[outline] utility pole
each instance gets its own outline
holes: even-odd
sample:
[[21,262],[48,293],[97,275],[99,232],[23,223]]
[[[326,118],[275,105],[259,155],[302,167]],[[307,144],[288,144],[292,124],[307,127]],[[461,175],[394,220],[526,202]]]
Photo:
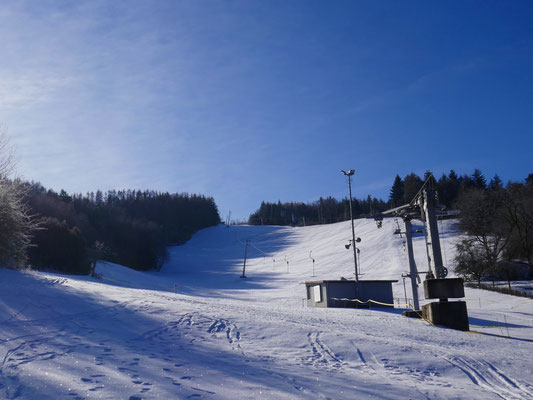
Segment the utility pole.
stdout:
[[[436,195],[432,184],[428,184],[424,189],[420,199],[423,203],[421,207],[422,217],[427,227],[427,236],[429,236],[429,244],[432,250],[432,257],[430,257],[429,267],[431,272],[433,273],[433,277],[440,278],[445,278],[447,274],[444,269],[440,244],[439,235],[437,224],[436,207]],[[433,178],[430,183],[434,183],[434,178]]]
[[355,246],[356,240],[355,235],[353,215],[352,206],[352,199],[351,180],[351,176],[354,175],[355,171],[354,170],[350,170],[347,172],[343,170],[341,170],[342,173],[348,177],[349,189],[349,204],[351,224],[352,234],[353,251],[354,257],[355,277],[355,281],[358,282],[358,274],[357,261],[356,244]]
[[418,285],[417,283],[418,273],[414,256],[412,241],[412,226],[411,222],[410,217],[404,217],[405,228],[406,232],[405,233],[406,237],[409,266],[410,270],[409,273],[411,281],[412,292],[413,296],[413,311],[419,311],[420,309],[418,294]]
[[249,242],[249,239],[247,239],[246,242],[245,251],[243,267],[243,271],[241,276],[239,277],[242,278],[246,278],[245,271],[247,256],[247,250]]

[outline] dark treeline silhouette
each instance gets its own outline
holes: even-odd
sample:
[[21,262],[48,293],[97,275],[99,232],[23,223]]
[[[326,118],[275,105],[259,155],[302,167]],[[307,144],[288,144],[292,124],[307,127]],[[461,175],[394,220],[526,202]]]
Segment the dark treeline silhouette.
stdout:
[[[475,169],[472,175],[465,174],[460,176],[452,169],[448,175],[444,174],[436,180],[437,184],[437,191],[439,198],[439,203],[448,208],[455,208],[461,194],[472,189],[483,189],[493,186],[503,186],[501,179],[496,174],[488,185],[482,173],[479,169]],[[403,179],[397,174],[391,189],[389,197],[389,203],[391,207],[397,207],[409,203],[418,192],[424,182],[431,172],[427,170],[422,178],[413,173],[406,175]]]
[[[260,208],[249,217],[249,224],[258,225],[298,225],[296,226],[323,224],[334,223],[350,219],[349,200],[347,199],[338,200],[332,197],[327,197],[311,203],[293,202],[282,203],[278,201],[277,203],[262,202]],[[369,216],[383,211],[388,208],[388,204],[382,200],[368,196],[366,200],[353,199],[352,204],[352,210],[355,217]]]
[[220,218],[213,198],[197,195],[164,193],[153,191],[128,190],[88,193],[84,195],[78,194],[70,195],[63,190],[59,193],[46,189],[38,183],[28,183],[26,199],[34,219],[38,221],[40,228],[33,233],[32,246],[29,252],[29,260],[34,268],[50,268],[73,273],[88,273],[93,259],[102,259],[121,264],[138,270],[159,269],[167,258],[167,245],[185,243],[197,230],[220,223]]
[[[474,279],[480,284],[481,280],[488,278],[493,279],[506,279],[509,284],[512,279],[524,278],[527,274],[529,264],[529,272],[533,277],[533,173],[521,182],[508,182],[505,186],[496,175],[488,184],[480,172],[477,177],[477,183],[466,188],[459,195],[456,206],[461,212],[458,226],[469,235],[457,244],[456,268],[457,273],[467,278]],[[475,182],[477,176],[471,176]]]
[[[349,211],[349,200],[346,198],[339,200],[332,197],[327,197],[311,203],[293,202],[276,203],[262,202],[259,209],[249,216],[248,223],[254,225],[298,225],[296,226],[333,223],[348,220],[350,216]],[[423,177],[411,173],[402,178],[396,174],[387,202],[369,195],[366,199],[353,199],[352,203],[354,218],[372,216],[388,209],[409,203],[418,192],[431,172],[427,170]],[[439,203],[449,208],[453,208],[457,202],[461,193],[468,189],[488,187],[480,170],[476,169],[472,175],[465,174],[460,176],[452,169],[448,175],[444,174],[437,180],[437,190],[439,194]],[[489,185],[501,185],[501,181],[496,174]]]

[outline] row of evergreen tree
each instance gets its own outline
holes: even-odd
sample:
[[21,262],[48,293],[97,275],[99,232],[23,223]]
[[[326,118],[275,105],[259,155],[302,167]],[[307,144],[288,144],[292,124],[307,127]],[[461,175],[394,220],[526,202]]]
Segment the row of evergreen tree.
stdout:
[[29,250],[29,261],[34,268],[49,268],[72,273],[88,273],[92,260],[102,259],[121,264],[138,270],[159,269],[167,258],[167,245],[185,243],[197,230],[220,223],[220,218],[213,198],[205,196],[152,191],[128,190],[101,192],[70,195],[62,189],[60,193],[46,189],[38,183],[26,183],[26,201],[34,220],[39,227],[33,232],[31,246]]
[[[437,190],[439,197],[439,203],[449,208],[455,208],[460,195],[466,191],[473,189],[482,189],[499,187],[503,187],[503,183],[497,174],[488,183],[481,170],[475,169],[471,175],[464,174],[460,176],[452,169],[448,175],[444,174],[437,180]],[[392,207],[397,207],[410,202],[420,189],[423,183],[432,172],[427,170],[422,178],[413,173],[406,175],[403,179],[397,174],[390,191],[389,204]]]
[[[250,215],[248,223],[254,225],[286,225],[299,226],[334,223],[350,219],[349,200],[347,199],[338,200],[332,197],[323,198],[321,197],[318,201],[310,203],[296,202],[276,203],[262,202],[259,209]],[[388,204],[382,200],[368,196],[367,199],[352,199],[352,211],[355,217],[369,216],[383,211],[388,208]]]
[[[250,215],[248,223],[254,225],[290,225],[297,226],[334,223],[350,219],[349,200],[346,198],[339,200],[332,197],[321,198],[317,201],[309,203],[298,202],[272,203],[263,201],[257,211]],[[421,188],[425,179],[432,173],[428,170],[422,178],[412,172],[403,178],[396,174],[388,201],[369,196],[365,199],[352,199],[352,211],[355,218],[372,216],[388,209],[409,203]],[[444,174],[437,180],[437,190],[439,194],[439,202],[449,208],[453,208],[456,204],[461,193],[472,188],[483,188],[495,186],[502,186],[502,180],[496,175],[488,185],[485,178],[479,169],[475,169],[472,175],[465,174],[460,176],[452,169],[448,175]]]

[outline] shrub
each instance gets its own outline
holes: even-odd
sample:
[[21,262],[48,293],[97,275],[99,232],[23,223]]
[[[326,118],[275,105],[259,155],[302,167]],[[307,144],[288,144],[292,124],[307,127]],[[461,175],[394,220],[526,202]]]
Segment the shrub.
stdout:
[[38,268],[49,268],[64,272],[82,274],[87,274],[90,270],[90,266],[86,256],[85,243],[80,230],[76,227],[70,228],[65,221],[59,221],[58,219],[50,217],[45,217],[40,220],[40,229],[36,231],[33,240],[33,245],[30,250],[30,261],[32,265]]

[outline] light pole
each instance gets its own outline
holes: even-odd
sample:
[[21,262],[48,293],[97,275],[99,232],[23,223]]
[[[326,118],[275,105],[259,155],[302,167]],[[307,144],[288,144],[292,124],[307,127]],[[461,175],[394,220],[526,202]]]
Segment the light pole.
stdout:
[[246,241],[245,253],[244,258],[243,269],[242,276],[241,274],[240,278],[246,278],[245,271],[247,256],[247,249],[250,241],[248,238]]
[[355,276],[355,281],[358,282],[358,275],[357,260],[356,245],[355,247],[356,240],[355,235],[353,215],[352,208],[352,201],[351,180],[351,176],[353,176],[355,172],[354,170],[350,170],[347,172],[343,170],[340,171],[344,174],[344,175],[348,177],[349,189],[349,199],[350,203],[349,203],[351,223],[352,233],[353,252],[354,256]]

